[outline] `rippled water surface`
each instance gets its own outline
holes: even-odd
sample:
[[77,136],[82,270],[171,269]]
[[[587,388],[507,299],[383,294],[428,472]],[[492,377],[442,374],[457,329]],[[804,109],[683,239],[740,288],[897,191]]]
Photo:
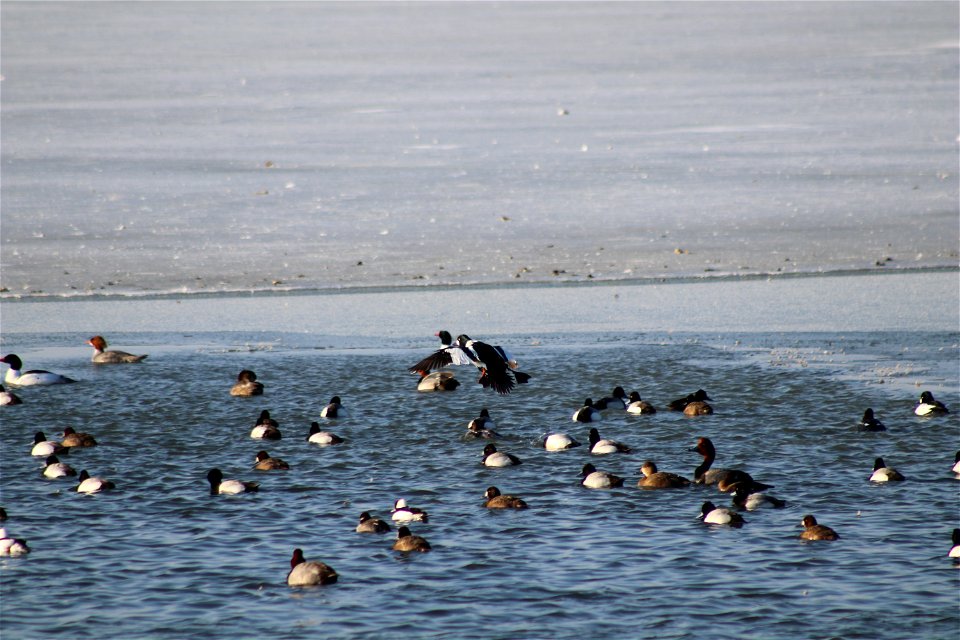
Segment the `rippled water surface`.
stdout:
[[[959,412],[929,420],[911,415],[922,387],[959,410],[956,332],[634,334],[586,333],[498,336],[535,378],[510,396],[498,397],[475,384],[475,370],[457,369],[464,386],[452,393],[420,394],[405,368],[435,347],[428,339],[390,339],[379,345],[330,345],[290,333],[117,334],[115,346],[151,355],[140,365],[93,367],[74,335],[19,335],[3,345],[81,381],[74,385],[20,390],[23,406],[2,409],[2,497],[9,533],[30,540],[31,555],[0,560],[4,637],[331,637],[661,637],[870,638],[955,637],[958,629],[958,569],[946,556],[957,519],[958,483],[950,471],[958,442]],[[718,449],[717,465],[745,468],[789,502],[784,510],[748,513],[742,530],[706,526],[696,519],[703,500],[729,501],[712,488],[647,492],[635,488],[641,462],[651,457],[664,470],[691,476],[700,456],[688,450],[700,435],[711,437]],[[693,419],[663,410],[651,417],[607,411],[599,430],[634,447],[632,453],[593,457],[583,448],[549,454],[536,446],[542,433],[562,430],[585,442],[588,428],[569,419],[584,397],[606,395],[617,383],[660,406],[701,386],[713,397],[716,414]],[[100,445],[65,457],[69,464],[116,481],[117,491],[93,496],[76,494],[73,481],[45,480],[29,451],[34,430],[57,436],[66,426],[95,434]],[[435,549],[407,558],[390,550],[393,535],[359,535],[353,530],[361,510],[385,517],[400,496],[430,512],[431,522],[412,525]],[[491,470],[480,465],[481,442],[463,440],[466,423],[487,406],[502,436],[496,445],[524,460],[519,467]],[[293,547],[334,566],[341,578],[334,587],[291,589],[284,584]],[[309,424],[332,394],[340,395],[351,416],[327,425],[347,441],[324,449],[304,442]],[[204,473],[216,465],[230,477],[261,482],[257,495],[210,496]],[[587,461],[628,478],[625,488],[600,492],[579,487],[578,472]],[[482,492],[492,484],[529,502],[527,511],[491,512],[482,507]],[[809,512],[841,533],[835,543],[800,543],[798,523]],[[230,398],[228,388],[241,368],[255,369],[267,390],[260,398]],[[265,444],[248,436],[260,410],[267,408],[280,423],[283,439]],[[867,481],[876,455],[905,473],[907,482],[880,487]],[[287,472],[254,472],[253,457],[260,448],[291,463]],[[886,433],[859,433],[854,424],[868,405],[888,425]]]

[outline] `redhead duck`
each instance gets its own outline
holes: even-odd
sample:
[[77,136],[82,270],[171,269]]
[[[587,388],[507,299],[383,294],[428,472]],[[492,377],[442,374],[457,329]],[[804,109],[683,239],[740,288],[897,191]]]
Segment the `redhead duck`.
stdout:
[[391,526],[385,521],[379,518],[373,518],[369,512],[364,512],[360,514],[359,523],[355,530],[360,533],[385,533],[391,531]]
[[656,408],[650,403],[641,399],[640,394],[636,391],[632,391],[628,397],[628,403],[626,409],[627,412],[633,414],[652,414],[656,413]]
[[10,406],[22,404],[22,400],[15,394],[6,390],[1,384],[0,386],[0,406]]
[[694,470],[694,481],[698,484],[717,485],[719,490],[725,492],[734,491],[740,485],[756,490],[769,489],[773,486],[757,482],[746,472],[734,469],[710,469],[716,456],[716,452],[711,440],[707,438],[699,438],[697,446],[689,450],[699,452],[704,458],[703,463]]
[[462,384],[457,380],[452,372],[448,371],[437,371],[423,374],[418,383],[417,390],[421,392],[448,391],[453,391]]
[[43,475],[48,478],[54,479],[58,478],[76,476],[77,472],[72,467],[65,463],[60,462],[59,458],[55,455],[49,455],[45,461],[45,466],[43,470]]
[[95,476],[90,476],[86,470],[82,470],[78,477],[79,484],[76,489],[77,492],[89,494],[98,493],[102,491],[111,490],[116,488],[114,482]]
[[408,506],[405,499],[401,498],[396,501],[392,511],[391,520],[399,522],[408,522],[415,521],[428,522],[428,514],[424,510],[417,508]]
[[599,421],[602,420],[602,415],[599,410],[594,407],[594,404],[591,398],[586,398],[582,407],[576,410],[572,416],[572,420],[576,422],[586,423]]
[[589,432],[590,453],[599,455],[619,452],[624,453],[631,453],[630,447],[611,439],[602,439],[599,434],[597,428],[591,428]]
[[207,479],[210,485],[210,491],[211,495],[223,494],[226,495],[255,492],[259,490],[259,483],[255,482],[248,482],[231,479],[229,480],[224,480],[221,470],[217,468],[213,468],[207,474]]
[[5,383],[17,386],[41,386],[70,383],[76,382],[74,380],[62,375],[43,370],[35,370],[21,371],[23,364],[20,358],[14,354],[9,354],[0,359],[0,362],[8,363],[9,367],[5,374],[4,381]]
[[319,445],[324,446],[340,444],[344,442],[343,438],[331,432],[321,430],[319,423],[315,421],[311,423],[307,438],[308,442]]
[[327,565],[318,561],[306,561],[301,548],[295,548],[290,562],[291,568],[287,576],[287,585],[295,587],[332,584],[337,582],[338,576],[337,572]]
[[580,443],[567,434],[563,433],[554,433],[543,436],[542,441],[543,447],[548,451],[558,451],[581,446]]
[[510,495],[503,495],[497,487],[491,485],[485,492],[484,496],[486,500],[484,506],[490,509],[524,509],[528,507],[527,503],[520,498]]
[[347,417],[347,411],[343,408],[340,396],[333,396],[325,407],[321,410],[320,417],[330,419],[338,419]]
[[618,409],[622,410],[626,409],[628,397],[624,389],[620,386],[616,386],[613,390],[611,396],[604,397],[594,403],[594,407],[600,410],[613,409]]
[[76,432],[73,428],[68,426],[63,430],[62,446],[70,448],[75,447],[83,448],[88,447],[92,447],[98,445],[95,439],[91,434],[80,432]]
[[702,506],[699,518],[705,523],[709,524],[726,525],[733,527],[740,527],[746,522],[741,515],[726,508],[719,508],[709,501],[705,501]]
[[609,488],[622,487],[624,482],[623,478],[607,472],[599,471],[592,464],[588,463],[583,466],[581,473],[581,484],[587,488],[596,489],[605,489]]
[[955,460],[954,464],[952,468],[953,473],[960,475],[960,451],[957,451],[955,455]]
[[61,455],[69,453],[69,450],[57,442],[48,440],[42,431],[37,431],[35,434],[31,451],[31,456],[44,457],[52,455]]
[[134,363],[142,361],[149,356],[146,355],[134,355],[126,352],[114,350],[106,350],[107,343],[102,336],[94,336],[85,343],[93,347],[94,351],[91,359],[94,364],[102,364]]
[[935,399],[932,393],[928,391],[924,391],[921,395],[919,401],[914,410],[914,413],[919,416],[935,416],[947,414],[949,411],[943,403]]
[[280,440],[282,436],[276,421],[271,418],[268,410],[263,410],[260,414],[257,422],[251,431],[250,437],[255,439],[276,440]]
[[26,540],[9,537],[5,528],[0,528],[0,556],[8,556],[15,557],[24,555],[31,552]]
[[261,450],[256,454],[255,461],[254,470],[289,470],[289,464],[282,459],[270,457],[266,451]]
[[960,558],[960,528],[954,528],[952,535],[952,547],[948,553],[948,557],[955,558]]
[[875,418],[873,408],[867,408],[864,413],[862,418],[858,424],[859,431],[876,432],[886,431],[886,428],[882,422]]
[[733,505],[739,509],[749,511],[753,511],[764,508],[782,508],[786,506],[786,502],[782,500],[761,492],[752,492],[746,487],[739,486],[734,493],[732,500]]
[[252,370],[244,369],[238,374],[237,381],[230,389],[230,396],[247,397],[263,395],[264,385],[258,381],[256,374]]
[[637,486],[646,489],[657,489],[680,488],[686,487],[691,484],[689,480],[681,476],[670,473],[658,471],[656,464],[652,461],[648,460],[643,463],[641,470],[643,477],[638,481]]
[[812,515],[805,515],[801,522],[804,530],[799,536],[801,540],[824,540],[829,541],[836,540],[840,537],[834,530],[826,526],[818,524],[816,518]]
[[875,461],[872,473],[869,480],[873,482],[904,481],[905,477],[894,468],[887,467],[882,457],[877,457]]
[[506,467],[521,464],[521,460],[514,455],[498,451],[495,445],[491,443],[485,446],[482,456],[482,462],[485,466],[492,467]]
[[431,546],[425,538],[414,535],[410,532],[409,527],[402,526],[398,528],[397,538],[392,547],[395,551],[410,552],[427,552],[431,550]]
[[684,411],[688,405],[694,402],[702,402],[704,403],[709,400],[712,400],[703,389],[699,389],[695,392],[687,395],[687,396],[673,400],[668,405],[668,409],[675,411]]

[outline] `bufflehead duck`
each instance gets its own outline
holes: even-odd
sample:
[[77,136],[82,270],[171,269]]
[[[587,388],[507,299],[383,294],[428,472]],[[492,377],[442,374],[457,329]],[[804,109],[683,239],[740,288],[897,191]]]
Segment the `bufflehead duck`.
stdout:
[[93,336],[86,343],[93,347],[94,351],[91,359],[94,364],[102,364],[133,363],[140,362],[149,356],[146,355],[134,355],[126,352],[115,350],[106,350],[107,343],[102,336]]
[[471,420],[468,424],[468,430],[464,436],[465,439],[495,439],[500,437],[500,434],[493,430],[495,424],[486,408],[482,408],[478,417]]
[[599,471],[592,464],[588,463],[583,466],[581,473],[581,484],[587,488],[600,489],[622,487],[624,482],[623,478],[607,472]]
[[834,530],[827,526],[818,524],[816,518],[812,515],[805,515],[802,520],[801,523],[804,528],[799,537],[803,540],[824,540],[829,541],[836,540],[840,537]]
[[580,443],[567,434],[563,433],[554,433],[543,436],[542,441],[543,447],[548,451],[558,451],[581,446]]
[[491,443],[485,446],[482,456],[482,462],[485,466],[492,467],[503,467],[517,465],[521,464],[521,460],[514,455],[498,451],[495,445]]
[[41,386],[58,384],[73,383],[75,380],[62,375],[43,370],[35,370],[21,371],[23,364],[20,358],[14,354],[9,354],[0,359],[0,361],[8,364],[10,368],[5,372],[4,382],[17,386]]
[[5,528],[0,528],[0,556],[8,556],[15,557],[24,555],[31,552],[26,540],[9,537]]
[[6,390],[1,384],[0,386],[0,406],[10,406],[22,404],[22,400],[15,394]]
[[31,451],[31,456],[46,457],[52,455],[60,455],[69,453],[69,450],[57,442],[48,440],[42,431],[37,431],[35,434]]
[[288,463],[279,458],[273,458],[265,451],[261,450],[256,454],[255,461],[254,470],[287,470],[290,468]]
[[590,453],[599,455],[619,452],[624,453],[631,453],[630,447],[611,439],[602,439],[599,434],[597,428],[591,428],[589,432]]
[[207,474],[207,479],[210,485],[210,491],[211,495],[215,495],[219,494],[230,495],[243,493],[256,492],[259,488],[259,482],[240,481],[234,479],[224,480],[222,472],[217,468],[213,468]]
[[421,392],[448,391],[453,391],[462,384],[455,377],[454,373],[449,371],[437,371],[430,373],[423,374],[417,385],[417,390]]
[[572,416],[572,420],[576,422],[586,423],[599,421],[602,420],[602,416],[599,410],[594,407],[594,404],[591,398],[586,398],[584,401],[583,406],[575,411]]
[[716,452],[711,440],[707,438],[699,438],[697,446],[689,450],[699,452],[704,458],[703,463],[694,470],[694,481],[698,484],[717,485],[719,490],[726,492],[733,491],[739,486],[749,487],[754,490],[761,490],[771,488],[772,486],[757,482],[745,471],[734,469],[710,469],[716,456]]
[[416,551],[417,552],[426,552],[431,550],[431,546],[425,538],[414,535],[410,532],[409,528],[405,526],[401,526],[398,530],[397,539],[394,543],[392,548],[397,551],[408,552]]
[[53,479],[67,477],[76,476],[77,472],[72,467],[65,463],[60,462],[59,458],[55,455],[49,455],[45,461],[45,466],[42,473],[45,477]]
[[70,448],[75,447],[83,448],[88,447],[92,447],[98,445],[95,439],[91,434],[80,432],[76,432],[73,428],[68,426],[63,430],[62,446]]
[[668,405],[668,409],[675,411],[684,411],[688,405],[694,402],[704,402],[708,400],[712,400],[703,389],[699,389],[695,392],[687,395],[687,396],[673,400]]
[[600,410],[613,409],[626,409],[628,397],[624,389],[620,386],[616,386],[613,390],[611,396],[604,397],[594,403],[595,407]]
[[320,411],[320,417],[330,419],[338,419],[347,417],[347,411],[343,408],[340,396],[333,396],[325,407]]
[[641,399],[640,394],[636,391],[632,391],[628,397],[629,402],[626,408],[626,412],[633,414],[652,414],[656,413],[656,408],[650,403]]
[[250,437],[255,439],[276,440],[280,440],[282,437],[277,421],[272,419],[268,410],[263,410],[260,414],[257,422],[251,431]]
[[709,501],[705,501],[702,506],[699,518],[705,523],[709,524],[728,525],[732,527],[740,527],[746,522],[740,514],[725,508],[719,508]]
[[373,518],[369,512],[363,512],[360,516],[358,525],[355,530],[360,533],[385,533],[391,531],[391,526],[385,521],[379,518]]
[[490,486],[485,492],[485,507],[492,509],[524,509],[528,507],[527,503],[520,498],[510,495],[502,495],[499,489],[494,486]]
[[237,382],[230,388],[230,395],[240,397],[249,397],[263,394],[264,385],[258,381],[255,372],[251,370],[245,369],[240,371],[237,377]]
[[691,484],[689,480],[676,474],[658,471],[656,464],[652,461],[648,460],[643,463],[641,470],[643,477],[638,481],[637,486],[646,489],[656,489],[679,488],[686,487]]
[[941,402],[936,400],[931,392],[925,390],[921,395],[919,401],[914,410],[914,413],[919,416],[935,416],[949,413],[947,407]]
[[751,492],[747,489],[743,487],[738,487],[733,496],[732,501],[733,505],[738,508],[749,511],[753,511],[764,508],[782,508],[786,506],[786,502],[782,500],[761,492]]
[[948,557],[955,558],[960,558],[960,528],[954,528],[952,535],[952,547],[948,553]]
[[862,431],[877,432],[885,431],[886,429],[882,422],[875,418],[873,408],[867,408],[864,413],[862,418],[858,424],[858,429]]
[[343,438],[331,432],[321,430],[320,424],[315,421],[311,423],[307,439],[308,442],[324,446],[329,445],[336,445],[344,442]]
[[287,576],[287,584],[294,587],[332,584],[337,582],[338,576],[336,571],[322,562],[305,560],[303,552],[300,548],[295,548],[290,562],[291,568]]
[[92,476],[85,470],[81,470],[78,479],[79,483],[76,489],[77,492],[89,494],[98,493],[102,491],[111,490],[116,488],[113,482],[100,477]]
[[408,522],[415,521],[428,522],[428,514],[424,510],[417,508],[408,506],[405,499],[401,498],[396,501],[392,511],[391,520],[399,522]]
[[882,457],[877,457],[875,461],[872,473],[869,480],[873,482],[904,481],[905,477],[894,468],[887,467]]

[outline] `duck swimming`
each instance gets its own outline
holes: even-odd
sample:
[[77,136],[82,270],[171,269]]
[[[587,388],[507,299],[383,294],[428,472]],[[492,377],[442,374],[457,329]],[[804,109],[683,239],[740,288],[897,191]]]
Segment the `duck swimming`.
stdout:
[[324,563],[316,561],[306,561],[301,548],[295,548],[290,562],[291,568],[287,576],[287,585],[292,586],[308,586],[332,584],[337,582],[338,576],[337,572]]
[[391,526],[385,521],[379,518],[372,517],[370,513],[365,511],[359,516],[359,523],[355,530],[359,533],[385,533],[391,531]]
[[705,501],[702,506],[699,518],[705,523],[709,524],[726,525],[733,527],[740,527],[746,522],[740,514],[725,508],[719,508],[709,501]]
[[915,406],[914,413],[919,416],[935,416],[947,414],[950,412],[943,403],[935,399],[932,393],[928,391],[924,391],[921,395],[918,404]]
[[22,399],[13,393],[8,391],[0,384],[0,406],[10,406],[22,404]]
[[238,374],[237,381],[230,389],[230,395],[238,397],[251,397],[263,394],[264,385],[258,381],[256,374],[252,370],[244,369]]
[[594,404],[591,398],[586,398],[584,401],[583,406],[575,411],[572,416],[572,420],[576,422],[586,423],[599,421],[602,420],[602,415],[598,409],[594,407]]
[[596,428],[591,428],[589,432],[590,452],[592,454],[600,455],[620,452],[621,453],[631,453],[631,447],[611,439],[603,439]]
[[20,358],[15,354],[9,354],[0,359],[0,361],[8,364],[9,368],[6,372],[4,378],[5,383],[17,386],[45,386],[59,384],[73,383],[75,380],[62,375],[43,370],[34,370],[22,371],[23,364]]
[[581,446],[580,443],[567,434],[563,433],[553,433],[543,436],[541,441],[544,448],[548,451],[559,451]]
[[656,414],[656,408],[650,403],[641,399],[640,394],[636,391],[632,391],[628,397],[628,404],[626,408],[626,412],[633,414]]
[[824,525],[819,524],[813,515],[805,515],[802,520],[801,523],[805,530],[799,536],[801,540],[806,540],[815,541],[820,540],[831,541],[839,539],[839,535],[832,529]]
[[263,410],[260,414],[257,422],[251,431],[250,437],[255,439],[276,440],[280,440],[282,437],[277,421],[272,419],[268,410]]
[[221,470],[217,468],[213,468],[207,474],[207,479],[210,485],[210,491],[211,495],[216,495],[220,494],[227,495],[255,492],[259,491],[259,483],[246,481],[241,481],[232,479],[228,480],[224,480]]
[[719,490],[725,492],[734,491],[738,485],[758,491],[773,487],[756,481],[747,472],[735,469],[710,469],[716,457],[716,451],[710,439],[702,437],[698,439],[697,446],[689,450],[699,452],[704,458],[703,463],[694,470],[694,481],[698,484],[717,485]]
[[882,422],[875,418],[873,408],[867,408],[858,424],[859,431],[876,432],[886,431],[886,428]]
[[658,471],[656,464],[652,461],[648,460],[642,464],[641,471],[644,476],[638,481],[637,486],[646,489],[657,489],[680,488],[686,487],[691,484],[690,480],[676,474]]
[[307,438],[308,442],[319,445],[324,446],[340,444],[344,442],[343,438],[331,432],[322,430],[318,422],[314,421],[310,426]]
[[409,527],[402,526],[398,528],[397,538],[392,547],[395,551],[410,552],[427,552],[431,550],[431,546],[425,538],[414,535],[410,532]]
[[581,473],[581,484],[587,488],[598,489],[604,489],[622,487],[624,482],[623,478],[608,472],[602,471],[598,471],[592,464],[588,463],[583,466]]
[[904,481],[905,477],[894,468],[887,467],[882,457],[875,458],[873,471],[869,479],[872,482]]
[[85,343],[93,347],[94,351],[91,360],[94,364],[109,364],[132,363],[140,362],[149,356],[145,355],[134,355],[123,351],[113,350],[106,350],[107,346],[106,340],[101,336],[94,336]]

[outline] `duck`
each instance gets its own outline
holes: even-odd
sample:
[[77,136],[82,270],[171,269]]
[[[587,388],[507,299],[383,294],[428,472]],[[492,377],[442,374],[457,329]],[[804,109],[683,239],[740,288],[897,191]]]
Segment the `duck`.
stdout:
[[668,403],[668,409],[675,411],[684,411],[688,405],[694,402],[705,402],[709,400],[712,401],[712,400],[703,389],[698,389],[697,391],[681,398],[676,399]]
[[21,398],[11,392],[6,390],[1,384],[0,387],[0,406],[8,406],[19,405],[23,403]]
[[872,482],[905,481],[905,477],[894,468],[887,467],[882,457],[875,458],[874,469],[869,479]]
[[94,350],[91,360],[94,364],[108,364],[131,363],[140,362],[148,357],[147,355],[135,355],[123,351],[113,350],[106,350],[107,346],[106,340],[101,336],[94,336],[85,343],[92,346]]
[[914,410],[914,413],[919,416],[935,416],[947,414],[950,412],[943,403],[935,399],[932,393],[928,391],[924,391],[921,395],[919,401]]
[[948,557],[953,558],[960,558],[960,528],[954,528],[952,535],[952,546],[948,553]]
[[472,339],[464,333],[457,337],[457,343],[468,357],[472,364],[479,368],[481,373],[478,382],[485,389],[489,387],[501,395],[509,394],[514,388],[516,384],[527,384],[532,376],[517,369],[518,365],[516,361],[503,347]]
[[543,436],[541,442],[544,448],[548,451],[560,451],[581,446],[581,443],[577,441],[566,433],[552,433]]
[[61,443],[63,447],[71,448],[75,447],[82,448],[97,446],[97,441],[91,434],[82,432],[76,432],[74,428],[69,426],[64,429]]
[[626,410],[628,397],[622,386],[616,386],[613,390],[611,396],[604,397],[594,403],[595,408],[600,410],[615,409]]
[[24,555],[31,552],[26,540],[10,537],[5,528],[0,528],[0,556],[5,556],[16,557]]
[[256,454],[255,461],[254,470],[289,470],[289,464],[280,458],[272,458],[266,451],[262,450]]
[[591,398],[586,398],[584,401],[583,406],[575,411],[572,416],[572,420],[576,422],[586,423],[599,421],[602,420],[602,415],[599,410],[594,407],[594,404]]
[[952,473],[960,475],[960,451],[956,451],[954,464],[952,468]]
[[591,428],[589,432],[590,453],[600,455],[612,453],[631,453],[631,447],[611,439],[602,439],[596,428]]
[[372,517],[370,513],[365,511],[360,514],[359,523],[355,530],[359,533],[385,533],[391,530],[390,524],[379,518]]
[[320,417],[330,419],[338,419],[347,417],[347,411],[343,408],[340,397],[335,395],[331,398],[329,402],[320,412]]
[[251,431],[250,437],[255,439],[276,440],[280,440],[282,436],[276,421],[271,418],[268,410],[263,410],[260,414],[257,422]]
[[583,466],[581,473],[581,484],[587,488],[596,489],[602,489],[622,487],[624,482],[623,478],[608,472],[602,471],[598,471],[593,464],[588,463]]
[[861,431],[874,432],[881,432],[886,430],[886,428],[882,422],[875,418],[873,408],[867,408],[864,412],[863,416],[858,424],[858,429]]
[[510,495],[503,495],[497,487],[492,486],[487,488],[484,494],[485,500],[484,506],[489,509],[524,509],[528,507],[527,503],[523,500],[517,497]]
[[322,430],[318,422],[314,421],[310,426],[307,438],[308,442],[323,446],[340,444],[344,442],[343,438],[331,432]]
[[67,464],[60,462],[59,458],[55,455],[49,455],[45,461],[45,466],[42,473],[45,477],[53,479],[59,478],[77,476],[77,471]]
[[804,516],[801,523],[805,530],[799,536],[801,540],[809,540],[813,541],[822,540],[829,541],[836,540],[840,537],[832,528],[819,524],[814,516],[809,514]]
[[710,468],[716,456],[716,452],[714,446],[709,438],[700,437],[695,447],[689,450],[699,452],[704,458],[703,463],[694,470],[694,482],[698,484],[717,485],[719,490],[725,492],[733,491],[739,486],[745,486],[757,491],[772,488],[772,486],[757,482],[745,471],[734,469],[714,469]]
[[628,403],[626,409],[627,412],[633,414],[656,414],[656,408],[650,403],[644,400],[643,401],[638,391],[632,391],[628,397]]
[[680,488],[686,487],[691,484],[690,480],[676,474],[658,471],[656,464],[652,461],[648,460],[642,464],[641,471],[643,475],[637,483],[638,487],[646,489],[657,489]]
[[483,408],[480,412],[479,416],[471,420],[468,424],[467,432],[464,435],[464,439],[495,439],[500,438],[500,434],[493,429],[495,423],[491,418],[487,409]]
[[762,492],[751,492],[748,488],[740,486],[733,494],[732,503],[738,509],[749,511],[753,511],[764,508],[784,508],[787,502]]
[[705,523],[709,524],[726,525],[733,527],[741,527],[745,522],[744,518],[739,514],[726,508],[719,508],[709,501],[705,501],[702,506],[699,518]]
[[491,443],[485,446],[482,456],[482,463],[488,467],[504,467],[517,465],[521,464],[521,460],[517,456],[498,451],[495,445]]
[[52,455],[61,455],[68,454],[69,450],[60,443],[48,440],[42,431],[37,431],[35,434],[31,451],[31,456],[45,457]]
[[216,495],[220,494],[229,495],[254,492],[259,490],[259,482],[241,481],[233,479],[228,480],[224,480],[222,472],[219,468],[213,468],[207,474],[207,479],[210,485],[210,491],[211,495]]
[[399,522],[409,522],[413,521],[428,522],[429,518],[427,512],[419,508],[413,507],[409,507],[405,499],[402,498],[395,501],[391,516],[391,520]]
[[115,484],[111,481],[95,476],[90,476],[86,470],[81,470],[78,477],[79,484],[75,490],[80,493],[92,494],[116,488]]
[[293,587],[335,584],[338,578],[337,572],[323,562],[305,560],[302,549],[295,548],[290,562],[291,568],[287,576],[287,585]]
[[683,414],[687,416],[691,416],[710,415],[714,413],[712,406],[707,402],[699,400],[694,400],[686,405],[683,409]]
[[436,371],[431,373],[424,373],[420,379],[417,386],[417,390],[421,392],[448,391],[453,391],[461,385],[460,381],[456,379],[454,373],[449,371]]
[[230,388],[230,395],[238,397],[248,397],[262,395],[264,390],[264,385],[258,381],[255,371],[244,369],[239,372],[237,378],[237,382]]
[[427,375],[430,371],[452,365],[458,366],[476,364],[471,358],[471,354],[464,350],[458,342],[454,341],[450,333],[444,329],[433,334],[440,339],[441,344],[440,348],[407,369],[409,372],[419,374],[421,378]]
[[72,383],[77,382],[69,377],[43,370],[34,370],[22,371],[23,364],[20,358],[15,354],[6,354],[0,361],[9,365],[9,369],[5,372],[4,382],[16,386],[43,386]]
[[431,546],[427,540],[420,536],[413,535],[407,526],[400,526],[397,533],[397,538],[392,547],[395,551],[410,552],[427,552],[431,550]]

